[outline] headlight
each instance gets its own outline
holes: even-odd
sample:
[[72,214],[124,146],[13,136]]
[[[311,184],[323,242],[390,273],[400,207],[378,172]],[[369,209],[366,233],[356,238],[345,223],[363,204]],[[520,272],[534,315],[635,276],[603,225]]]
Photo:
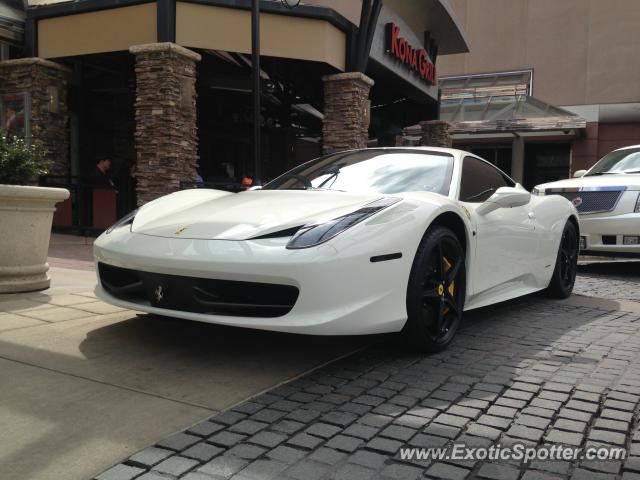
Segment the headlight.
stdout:
[[635,213],[640,213],[640,192],[636,201],[636,202],[634,210]]
[[132,224],[138,210],[137,209],[127,214],[110,227],[104,232],[109,235],[114,230],[123,226],[130,225]]
[[321,224],[307,225],[299,229],[287,244],[286,248],[291,249],[299,249],[312,247],[323,243],[327,241],[351,227],[380,211],[400,201],[400,198],[387,197],[375,201],[365,205],[358,210],[336,218]]

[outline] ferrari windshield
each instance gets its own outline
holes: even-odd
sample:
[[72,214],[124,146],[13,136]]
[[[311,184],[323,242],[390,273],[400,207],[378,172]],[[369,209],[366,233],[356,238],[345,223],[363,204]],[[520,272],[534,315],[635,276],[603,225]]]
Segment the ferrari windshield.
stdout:
[[364,150],[337,153],[315,159],[301,165],[278,177],[264,186],[266,190],[285,189],[322,189],[361,193],[375,193],[390,194],[413,191],[425,191],[448,195],[453,169],[453,157],[448,154],[437,152],[402,149],[368,149]]
[[640,173],[640,148],[630,148],[611,152],[598,161],[589,171],[586,176],[609,174],[636,173]]

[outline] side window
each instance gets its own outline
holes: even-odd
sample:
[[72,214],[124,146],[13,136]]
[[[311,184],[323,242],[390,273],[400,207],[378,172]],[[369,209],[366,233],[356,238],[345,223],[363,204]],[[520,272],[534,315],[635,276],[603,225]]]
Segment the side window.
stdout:
[[473,157],[465,157],[463,161],[459,197],[460,201],[479,203],[483,202],[489,198],[498,188],[507,186],[511,187],[514,186],[513,181],[490,164]]

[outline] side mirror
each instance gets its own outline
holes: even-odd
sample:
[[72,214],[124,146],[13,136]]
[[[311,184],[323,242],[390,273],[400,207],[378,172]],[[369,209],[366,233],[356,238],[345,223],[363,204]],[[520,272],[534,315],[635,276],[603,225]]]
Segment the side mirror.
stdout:
[[506,187],[501,187],[488,199],[476,209],[477,213],[481,215],[485,215],[500,208],[510,208],[523,206],[529,203],[531,198],[531,194],[522,188]]
[[573,177],[575,178],[579,178],[584,176],[587,171],[587,170],[582,169],[574,172]]

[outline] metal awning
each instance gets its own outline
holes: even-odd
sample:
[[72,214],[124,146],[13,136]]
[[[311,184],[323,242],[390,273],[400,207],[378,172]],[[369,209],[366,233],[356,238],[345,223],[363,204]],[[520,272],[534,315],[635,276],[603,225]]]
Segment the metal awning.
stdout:
[[531,96],[531,79],[530,72],[524,71],[474,77],[459,77],[443,79],[441,83],[441,95],[440,118],[452,123],[452,133],[525,132],[534,132],[582,129],[586,127],[586,121],[581,117],[571,112],[544,102]]

